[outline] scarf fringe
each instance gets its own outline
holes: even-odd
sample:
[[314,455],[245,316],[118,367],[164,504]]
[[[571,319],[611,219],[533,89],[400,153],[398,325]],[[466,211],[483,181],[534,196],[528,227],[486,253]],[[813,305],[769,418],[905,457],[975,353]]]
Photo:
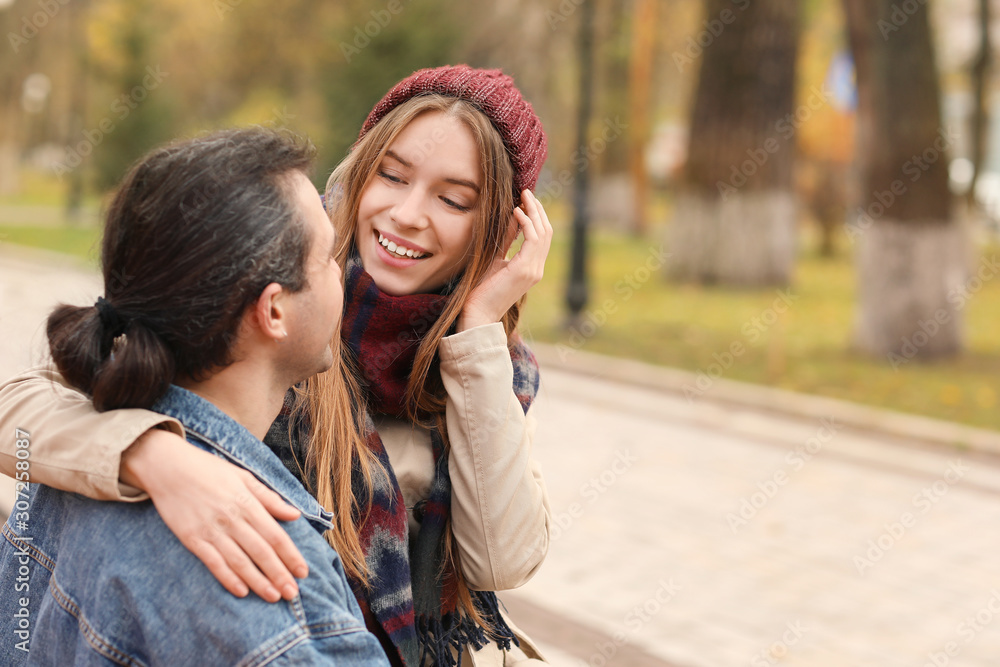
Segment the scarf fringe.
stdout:
[[488,633],[471,619],[456,613],[449,613],[440,618],[422,615],[417,619],[419,642],[422,648],[418,665],[422,666],[429,665],[436,667],[461,667],[463,654],[466,647],[477,650],[492,642],[496,643],[502,650],[509,651],[512,645],[519,646],[519,642],[500,614],[499,601],[495,594],[487,592],[474,592],[477,606],[493,630]]

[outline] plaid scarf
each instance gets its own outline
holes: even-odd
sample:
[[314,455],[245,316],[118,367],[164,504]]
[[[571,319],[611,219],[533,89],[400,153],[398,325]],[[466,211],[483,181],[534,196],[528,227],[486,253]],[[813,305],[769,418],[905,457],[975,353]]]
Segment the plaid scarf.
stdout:
[[[410,667],[428,665],[454,667],[460,664],[466,645],[477,649],[494,640],[505,651],[518,641],[500,615],[496,594],[484,591],[469,591],[477,608],[492,630],[489,635],[459,609],[455,571],[444,567],[444,540],[450,527],[451,484],[448,469],[448,453],[439,430],[432,428],[430,432],[435,469],[429,496],[412,509],[420,527],[413,541],[409,539],[407,510],[387,454],[370,417],[366,417],[367,443],[389,475],[375,475],[371,511],[358,529],[370,575],[368,589],[359,581],[350,581],[369,628],[379,638],[392,664]],[[406,414],[403,399],[417,346],[447,304],[448,295],[423,294],[394,297],[381,292],[357,261],[348,263],[342,331],[344,341],[356,355],[367,385],[366,398],[371,410],[394,416]],[[304,461],[308,445],[308,427],[297,427],[289,443],[289,418],[296,398],[289,391],[284,409],[264,439],[295,475],[301,475],[297,461]],[[520,341],[510,348],[514,371],[513,390],[526,413],[536,393],[539,381],[537,363],[529,349]],[[359,479],[355,479],[355,492],[360,494]]]

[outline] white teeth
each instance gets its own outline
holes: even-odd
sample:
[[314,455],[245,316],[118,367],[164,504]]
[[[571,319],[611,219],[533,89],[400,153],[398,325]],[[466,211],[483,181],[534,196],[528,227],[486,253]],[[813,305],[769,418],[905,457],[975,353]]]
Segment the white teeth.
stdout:
[[401,257],[420,258],[424,257],[426,254],[398,245],[394,242],[387,239],[380,233],[378,233],[378,242],[389,251]]

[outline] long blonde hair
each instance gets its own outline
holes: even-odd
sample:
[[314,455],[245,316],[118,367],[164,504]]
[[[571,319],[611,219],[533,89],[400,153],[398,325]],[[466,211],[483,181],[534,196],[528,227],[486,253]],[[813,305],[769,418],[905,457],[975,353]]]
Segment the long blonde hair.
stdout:
[[[369,574],[358,529],[370,509],[374,474],[385,474],[377,458],[367,445],[364,435],[366,428],[364,404],[360,400],[361,392],[350,356],[346,354],[338,332],[330,343],[337,362],[330,369],[307,380],[304,387],[298,391],[296,413],[308,412],[311,428],[311,435],[303,473],[303,478],[321,505],[333,513],[333,528],[325,533],[326,540],[339,554],[347,574],[367,585]],[[352,484],[352,476],[355,472],[361,476],[364,497],[358,497]]]
[[[405,396],[408,417],[413,422],[438,429],[447,448],[448,442],[445,414],[446,397],[440,374],[434,362],[441,340],[455,323],[471,293],[484,279],[492,265],[508,249],[503,247],[513,216],[515,200],[513,167],[501,135],[484,114],[467,100],[435,94],[413,97],[393,109],[358,141],[351,153],[333,172],[326,186],[326,203],[337,234],[336,260],[344,267],[356,248],[358,208],[362,195],[376,173],[386,152],[402,130],[419,115],[430,112],[442,112],[461,121],[470,129],[478,148],[483,181],[476,211],[468,263],[454,285],[444,311],[422,340],[416,353]],[[315,429],[312,447],[316,452],[316,470],[331,472],[332,484],[317,495],[323,505],[329,500],[344,502],[344,497],[351,492],[350,469],[334,455],[339,443],[352,441],[347,433],[335,434],[336,429]],[[322,410],[327,415],[341,414],[343,398],[335,393],[348,388],[357,397],[357,380],[344,376],[339,382],[319,380],[310,388],[313,415]],[[481,626],[487,627],[473,602],[462,572],[449,525],[446,535],[444,568],[449,566],[457,580],[458,600],[462,609]],[[515,337],[522,298],[501,317],[509,343]],[[354,366],[347,347],[338,343],[344,362],[345,375]],[[356,547],[357,531],[343,533],[348,550]],[[353,457],[363,462],[371,460],[352,442]],[[367,512],[366,504],[353,499],[352,510]],[[362,468],[370,485],[371,466]],[[358,424],[359,415],[353,414],[353,423]]]

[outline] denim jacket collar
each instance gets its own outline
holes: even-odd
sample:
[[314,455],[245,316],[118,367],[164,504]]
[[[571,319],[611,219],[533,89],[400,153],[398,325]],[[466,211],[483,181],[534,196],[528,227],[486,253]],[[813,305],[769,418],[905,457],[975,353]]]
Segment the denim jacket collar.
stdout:
[[171,385],[161,399],[152,407],[153,411],[176,418],[183,424],[189,438],[193,437],[225,458],[248,470],[300,512],[320,532],[333,528],[331,513],[327,511],[310,495],[266,445],[254,436],[245,428],[206,399],[175,385]]

